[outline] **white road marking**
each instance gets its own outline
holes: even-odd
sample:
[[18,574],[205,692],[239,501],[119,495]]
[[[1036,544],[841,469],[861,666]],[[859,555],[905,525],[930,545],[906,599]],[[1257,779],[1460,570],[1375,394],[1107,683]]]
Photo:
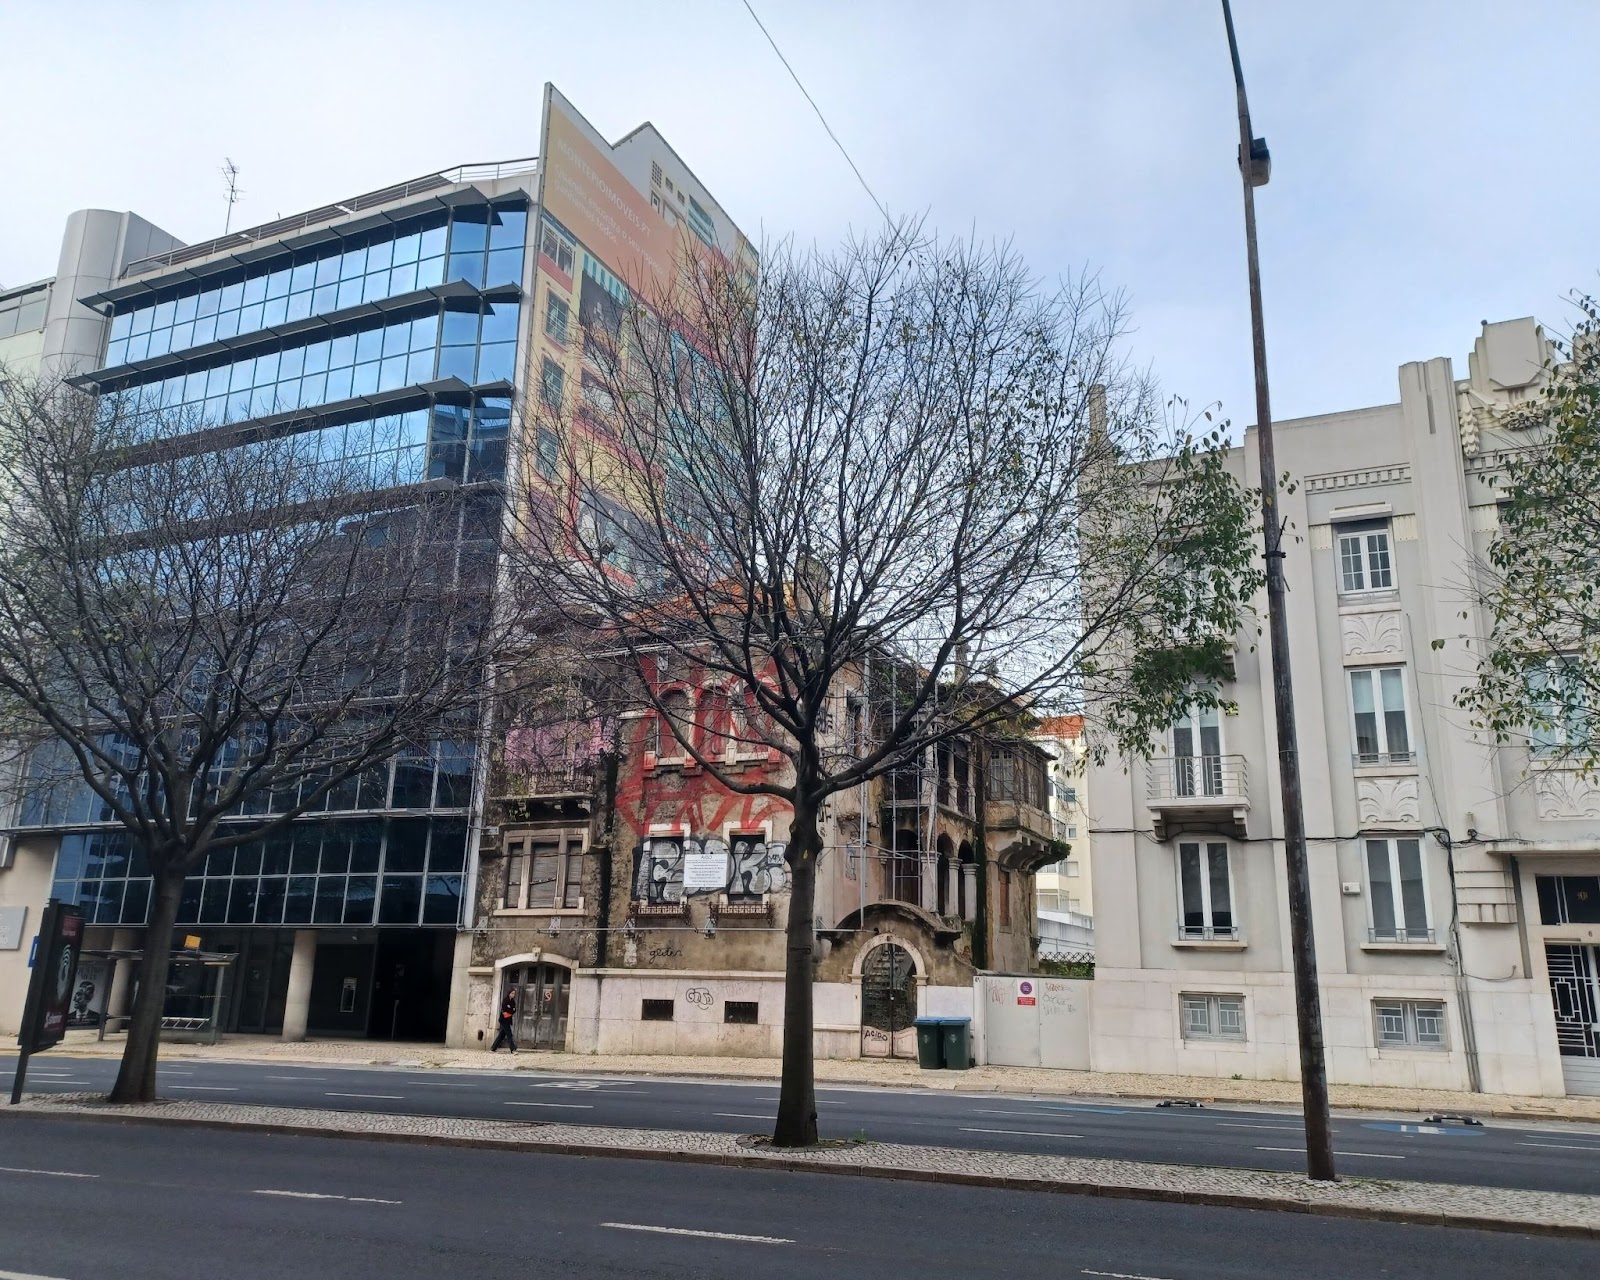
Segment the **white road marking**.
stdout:
[[204,1091],[238,1091],[238,1087],[224,1086],[208,1086],[176,1085],[167,1086],[175,1090]]
[[713,1116],[727,1118],[744,1118],[760,1120],[772,1121],[775,1117],[766,1114],[744,1113],[713,1113]]
[[269,1074],[264,1076],[265,1079],[274,1080],[304,1082],[326,1082],[327,1078],[321,1077],[306,1077],[302,1075],[273,1075]]
[[50,1277],[10,1271],[0,1271],[0,1280],[62,1280],[58,1277]]
[[272,1196],[316,1200],[334,1200],[355,1203],[368,1203],[388,1205],[401,1205],[403,1201],[370,1197],[354,1196],[287,1190],[265,1189],[257,1189],[252,1193]]
[[1564,1149],[1594,1151],[1600,1152],[1600,1145],[1561,1144],[1557,1143],[1525,1142],[1520,1142],[1516,1144],[1531,1147],[1542,1147],[1552,1149]]
[[163,1074],[176,1075],[192,1075],[197,1073],[194,1070],[186,1069],[180,1069],[164,1066],[159,1066],[158,1071]]
[[475,1082],[450,1082],[428,1081],[413,1081],[425,1087],[450,1087],[467,1088],[474,1087]]
[[1069,1121],[1076,1118],[1072,1115],[1058,1112],[1038,1110],[1034,1111],[1025,1111],[977,1108],[973,1110],[975,1114],[981,1114],[1003,1116],[1011,1116],[1019,1118],[1034,1116],[1057,1118],[1064,1121]]
[[324,1096],[387,1100],[404,1100],[403,1095],[382,1095],[363,1093],[331,1092],[325,1092]]
[[1043,1136],[1057,1138],[1081,1138],[1083,1135],[1046,1131],[960,1127],[959,1131],[977,1133],[1028,1136]]
[[651,1225],[614,1222],[601,1222],[600,1226],[615,1229],[735,1241],[778,1245],[795,1243],[794,1239]]
[[1285,1131],[1304,1132],[1304,1127],[1300,1125],[1287,1125],[1259,1124],[1235,1122],[1218,1122],[1218,1127],[1228,1127],[1252,1129],[1265,1129]]
[[508,1101],[504,1105],[535,1107],[557,1109],[595,1109],[592,1104],[565,1104],[527,1101]]
[[1111,1278],[1109,1280],[1166,1280],[1163,1278],[1131,1273],[1120,1273],[1087,1269],[1083,1269],[1081,1274],[1091,1276]]
[[46,1170],[16,1167],[0,1167],[0,1172],[85,1179],[97,1179],[100,1175],[76,1172]]
[[[1358,1158],[1373,1158],[1397,1160],[1402,1160],[1407,1158],[1403,1155],[1376,1153],[1366,1153],[1354,1151],[1334,1151],[1334,1155],[1338,1156]],[[1305,1148],[1258,1146],[1254,1149],[1262,1151],[1305,1154]]]

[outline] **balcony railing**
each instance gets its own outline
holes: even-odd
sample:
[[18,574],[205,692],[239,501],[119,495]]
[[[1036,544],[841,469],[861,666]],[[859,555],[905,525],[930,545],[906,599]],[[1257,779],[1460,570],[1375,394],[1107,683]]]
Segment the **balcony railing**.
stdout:
[[1241,755],[1205,755],[1201,756],[1176,756],[1150,761],[1149,796],[1152,801],[1226,800],[1246,797],[1247,793],[1247,761]]
[[537,171],[537,157],[525,157],[501,162],[464,164],[448,170],[433,172],[408,181],[210,240],[177,248],[130,262],[121,272],[124,278],[210,256],[228,249],[238,249],[299,232],[332,220],[448,186],[480,181],[493,181],[505,177]]
[[1228,830],[1241,838],[1245,833],[1245,816],[1249,807],[1247,762],[1242,755],[1165,756],[1148,762],[1148,799],[1157,839],[1166,839],[1172,829],[1198,827]]

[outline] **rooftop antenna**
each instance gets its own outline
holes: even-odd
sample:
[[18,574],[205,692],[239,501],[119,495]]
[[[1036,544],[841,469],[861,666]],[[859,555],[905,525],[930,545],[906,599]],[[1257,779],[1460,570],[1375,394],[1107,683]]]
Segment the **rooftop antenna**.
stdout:
[[228,234],[231,224],[231,217],[232,209],[243,193],[237,184],[237,180],[239,172],[238,166],[229,158],[225,157],[225,162],[220,171],[225,181],[227,189],[227,214],[225,220],[224,235]]

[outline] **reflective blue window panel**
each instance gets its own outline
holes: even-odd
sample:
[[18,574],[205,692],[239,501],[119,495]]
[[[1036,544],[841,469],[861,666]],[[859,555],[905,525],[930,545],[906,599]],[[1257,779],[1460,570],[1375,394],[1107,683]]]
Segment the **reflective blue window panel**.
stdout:
[[363,303],[398,296],[458,278],[481,288],[521,284],[527,225],[527,209],[511,205],[459,207],[448,219],[442,214],[403,223],[372,233],[297,250],[270,262],[199,285],[181,285],[161,300],[130,304],[112,317],[106,363],[110,366],[199,345]]

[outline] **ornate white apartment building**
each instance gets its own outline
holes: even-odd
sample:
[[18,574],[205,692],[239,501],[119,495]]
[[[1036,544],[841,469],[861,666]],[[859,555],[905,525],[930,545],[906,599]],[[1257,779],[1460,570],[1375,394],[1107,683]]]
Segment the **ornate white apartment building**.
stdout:
[[[1539,394],[1551,348],[1531,318],[1484,325],[1461,381],[1445,357],[1401,366],[1398,403],[1278,423],[1278,462],[1296,483],[1284,496],[1290,636],[1309,846],[1312,910],[1330,1080],[1341,1083],[1436,1087],[1531,1095],[1600,1092],[1600,787],[1542,760],[1537,743],[1496,747],[1472,732],[1455,699],[1475,672],[1467,640],[1487,630],[1465,589],[1473,556],[1484,554],[1497,529],[1496,467],[1526,440],[1500,423],[1505,408]],[[1089,776],[1098,958],[1093,1009],[1094,1069],[1293,1079],[1298,1073],[1277,756],[1268,655],[1253,633],[1236,641],[1234,681],[1221,691],[1237,710],[1183,716],[1147,763],[1112,759]],[[1253,429],[1230,463],[1246,485],[1258,483]]]

